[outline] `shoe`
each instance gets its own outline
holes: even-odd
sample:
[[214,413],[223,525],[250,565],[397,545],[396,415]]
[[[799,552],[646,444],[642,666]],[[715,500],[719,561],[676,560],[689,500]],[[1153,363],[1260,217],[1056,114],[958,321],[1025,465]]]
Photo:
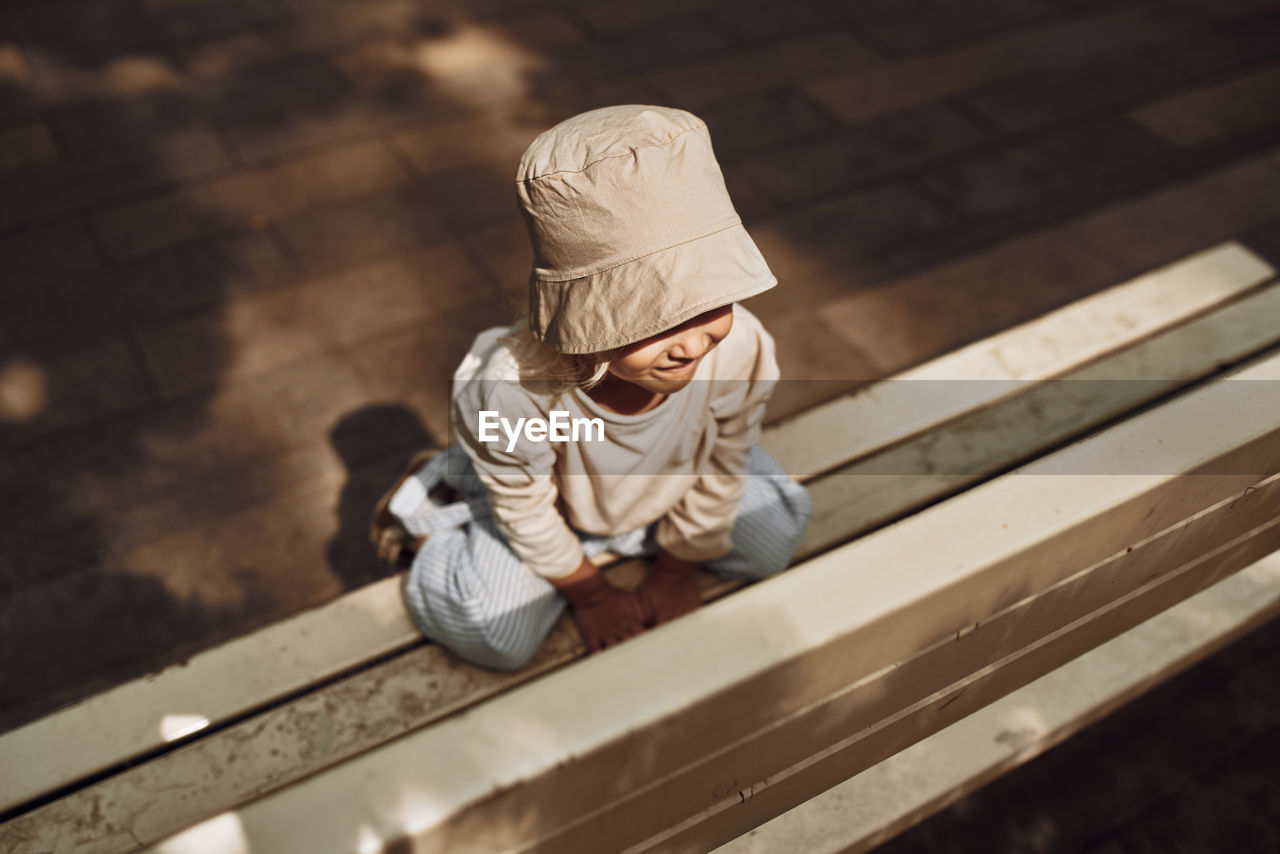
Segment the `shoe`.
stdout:
[[[414,536],[406,530],[389,508],[392,499],[401,486],[420,469],[444,449],[432,448],[415,454],[409,461],[403,474],[376,503],[370,520],[370,539],[375,547],[378,557],[397,570],[407,568],[427,536]],[[455,494],[453,489],[441,483],[429,494],[432,499],[448,500]]]

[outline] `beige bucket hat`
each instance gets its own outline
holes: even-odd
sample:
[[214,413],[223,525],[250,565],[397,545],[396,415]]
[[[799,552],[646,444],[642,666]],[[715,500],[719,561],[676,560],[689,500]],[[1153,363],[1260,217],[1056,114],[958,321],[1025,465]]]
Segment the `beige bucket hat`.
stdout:
[[522,155],[517,174],[517,191],[535,254],[530,289],[530,324],[536,336],[561,352],[574,354],[598,352],[633,343],[677,325],[705,311],[758,294],[778,283],[733,208],[704,121],[686,111],[656,106],[620,105],[593,110],[570,118],[539,135]]

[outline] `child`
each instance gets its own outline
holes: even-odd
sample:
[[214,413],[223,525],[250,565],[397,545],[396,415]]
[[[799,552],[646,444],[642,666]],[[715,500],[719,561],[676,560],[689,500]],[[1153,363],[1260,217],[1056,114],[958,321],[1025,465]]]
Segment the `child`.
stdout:
[[[528,315],[509,329],[482,332],[456,373],[450,421],[459,439],[389,492],[375,517],[374,541],[399,531],[418,538],[405,588],[409,610],[425,635],[474,663],[500,669],[519,669],[535,654],[566,603],[593,653],[689,611],[701,604],[693,573],[699,565],[726,577],[760,578],[785,569],[808,522],[809,496],[758,444],[765,405],[778,374],[771,337],[738,302],[777,284],[730,202],[704,122],[683,110],[629,104],[595,110],[568,119],[536,138],[520,161],[516,186],[535,252]],[[613,587],[588,558],[604,552],[655,558],[637,594]],[[450,487],[458,499],[446,504],[432,493]]]

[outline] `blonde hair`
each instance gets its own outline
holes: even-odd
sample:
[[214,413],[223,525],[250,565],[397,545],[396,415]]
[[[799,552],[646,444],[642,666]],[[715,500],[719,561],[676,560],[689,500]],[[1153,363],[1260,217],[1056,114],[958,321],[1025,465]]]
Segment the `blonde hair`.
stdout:
[[589,389],[600,383],[607,374],[614,351],[583,354],[567,354],[559,351],[537,338],[531,328],[527,312],[520,314],[510,328],[498,341],[509,348],[519,367],[522,381],[534,381],[553,394],[561,394],[575,387]]

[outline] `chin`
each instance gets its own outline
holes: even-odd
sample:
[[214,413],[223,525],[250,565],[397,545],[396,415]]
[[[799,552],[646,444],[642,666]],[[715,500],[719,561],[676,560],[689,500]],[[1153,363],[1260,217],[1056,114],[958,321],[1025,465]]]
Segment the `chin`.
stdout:
[[653,391],[664,394],[669,394],[677,392],[686,387],[693,380],[693,371],[688,376],[676,378],[668,378],[662,377],[653,379],[649,388]]

